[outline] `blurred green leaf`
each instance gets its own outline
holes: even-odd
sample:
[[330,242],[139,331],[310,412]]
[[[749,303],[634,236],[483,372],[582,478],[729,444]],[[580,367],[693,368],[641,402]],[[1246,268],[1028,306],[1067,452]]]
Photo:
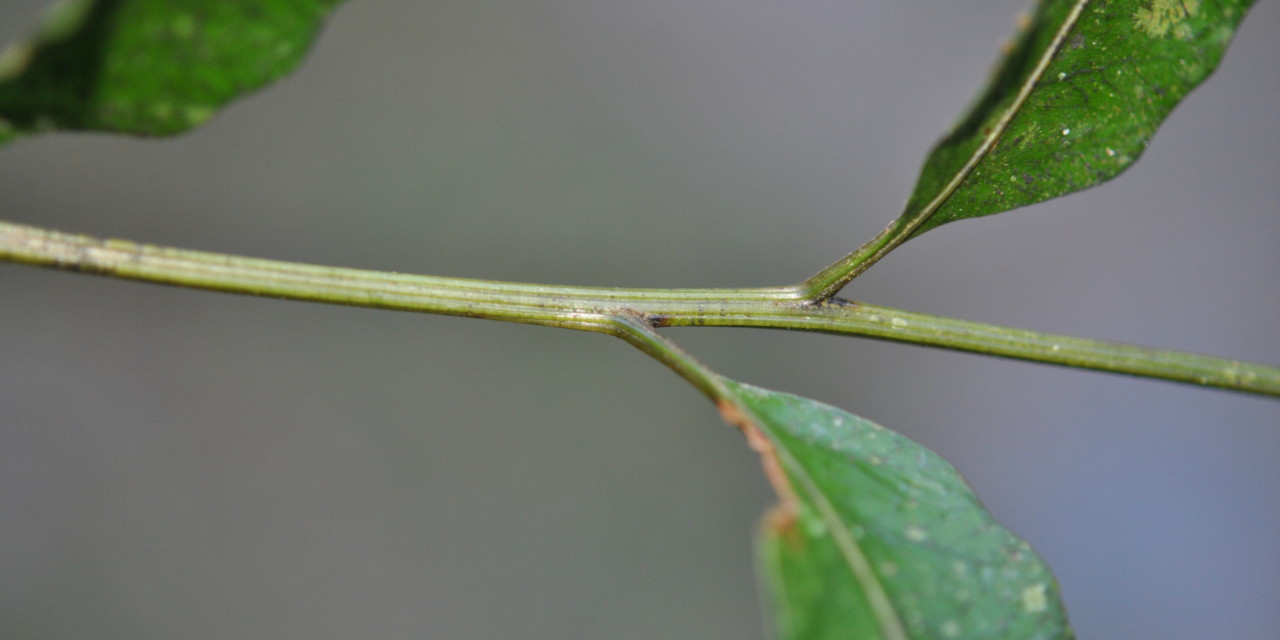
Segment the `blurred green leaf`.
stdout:
[[0,53],[0,144],[23,133],[53,130],[94,130],[150,135],[173,135],[205,122],[223,105],[288,73],[304,56],[323,21],[340,0],[72,0],[56,4],[34,36]]
[[907,234],[916,235],[948,222],[998,213],[1090,187],[1118,175],[1141,155],[1161,122],[1186,94],[1213,72],[1253,0],[1042,0],[997,69],[989,86],[955,127],[932,151],[901,219],[920,224]]
[[783,503],[766,520],[759,547],[763,577],[772,591],[777,631],[782,640],[1004,638],[1020,640],[1072,638],[1055,579],[1035,551],[991,518],[952,466],[929,450],[887,429],[834,407],[803,398],[725,381],[732,399],[720,403],[726,418],[741,427],[760,454]]

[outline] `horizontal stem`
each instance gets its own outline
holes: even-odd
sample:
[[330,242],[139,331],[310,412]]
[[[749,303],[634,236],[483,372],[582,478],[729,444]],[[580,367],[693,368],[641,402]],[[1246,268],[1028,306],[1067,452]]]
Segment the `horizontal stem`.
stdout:
[[639,317],[657,326],[729,326],[786,329],[856,335],[1039,362],[1189,383],[1280,397],[1280,368],[1188,353],[1049,334],[908,312],[838,299],[812,303],[802,286],[746,289],[625,289],[555,286],[403,274],[310,265],[169,248],[57,232],[0,221],[0,260],[142,281],[236,293],[347,305],[484,318],[618,334],[618,316]]
[[732,326],[788,329],[854,335],[1022,360],[1207,386],[1243,392],[1280,397],[1280,368],[1256,363],[1178,351],[1039,332],[918,313],[837,299],[813,307],[780,308],[771,313],[757,313],[693,319],[676,318],[668,325]]

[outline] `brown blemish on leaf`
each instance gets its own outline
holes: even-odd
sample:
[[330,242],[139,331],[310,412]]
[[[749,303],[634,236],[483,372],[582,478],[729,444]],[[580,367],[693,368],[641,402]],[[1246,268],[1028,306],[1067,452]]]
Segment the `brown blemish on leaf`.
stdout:
[[1134,17],[1136,26],[1150,36],[1155,37],[1164,37],[1172,28],[1179,37],[1186,37],[1190,35],[1190,30],[1182,21],[1197,14],[1199,9],[1200,0],[1153,0],[1149,7],[1137,9]]
[[794,526],[798,511],[799,501],[777,455],[772,442],[766,437],[755,422],[735,404],[725,399],[718,399],[716,403],[718,411],[726,422],[739,428],[746,438],[749,446],[760,454],[764,472],[779,499],[779,504],[768,512],[765,522],[766,526],[775,531],[781,532]]
[[769,508],[764,514],[761,521],[761,528],[767,534],[786,544],[794,551],[803,550],[806,543],[805,538],[802,534],[802,528],[797,525],[797,515],[781,503],[778,503]]
[[1003,42],[1000,47],[1001,54],[1006,56],[1012,53],[1016,47],[1018,38],[1033,24],[1033,18],[1029,12],[1023,11],[1016,17],[1015,22],[1016,30],[1014,36]]

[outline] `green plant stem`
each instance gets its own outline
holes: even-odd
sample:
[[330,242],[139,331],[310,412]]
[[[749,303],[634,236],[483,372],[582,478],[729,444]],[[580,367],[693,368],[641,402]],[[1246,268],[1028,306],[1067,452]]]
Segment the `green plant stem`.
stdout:
[[611,327],[611,333],[629,343],[669,368],[686,380],[715,403],[734,402],[741,410],[746,411],[724,385],[723,379],[709,368],[657,332],[653,321],[637,313],[623,312],[606,318]]
[[912,230],[921,225],[926,218],[908,219],[905,215],[896,219],[877,235],[854,251],[835,263],[826,267],[797,286],[805,299],[819,301],[832,299],[850,282],[908,239]]
[[617,317],[641,318],[652,326],[729,326],[801,330],[856,335],[1025,360],[1167,380],[1280,397],[1280,368],[1207,356],[1042,333],[897,310],[835,298],[818,303],[805,298],[802,286],[746,289],[624,289],[554,286],[414,275],[310,265],[169,248],[57,232],[0,221],[0,260],[135,280],[235,293],[347,305],[495,319],[620,335]]

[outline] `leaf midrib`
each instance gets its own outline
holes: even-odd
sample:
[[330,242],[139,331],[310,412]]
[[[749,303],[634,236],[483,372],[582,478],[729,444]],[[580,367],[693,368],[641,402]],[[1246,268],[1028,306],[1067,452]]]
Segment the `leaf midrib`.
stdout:
[[926,222],[934,216],[989,154],[1022,108],[1047,69],[1056,58],[1066,37],[1074,28],[1091,0],[1077,0],[1054,36],[1051,43],[1022,84],[1014,100],[1004,111],[992,129],[962,167],[931,200],[918,209],[905,211],[897,217],[878,235],[841,260],[825,268],[795,287],[816,300],[824,300],[832,297],[851,281],[906,241]]
[[985,136],[982,142],[962,167],[935,197],[915,213],[907,212],[902,216],[908,220],[899,235],[900,240],[884,248],[880,253],[887,253],[907,238],[919,227],[934,216],[973,172],[990,154],[995,145],[1021,110],[1047,69],[1056,59],[1063,43],[1070,32],[1075,28],[1086,6],[1090,4],[1091,0],[1077,0],[1071,11],[1053,38],[1045,53],[1040,59],[1020,88],[1014,100],[1004,111],[990,133]]
[[876,618],[885,640],[909,640],[903,621],[880,578],[871,567],[866,555],[858,544],[852,532],[804,466],[791,454],[790,450],[775,440],[775,450],[782,457],[793,478],[798,481],[807,498],[816,508],[854,579],[862,589]]

